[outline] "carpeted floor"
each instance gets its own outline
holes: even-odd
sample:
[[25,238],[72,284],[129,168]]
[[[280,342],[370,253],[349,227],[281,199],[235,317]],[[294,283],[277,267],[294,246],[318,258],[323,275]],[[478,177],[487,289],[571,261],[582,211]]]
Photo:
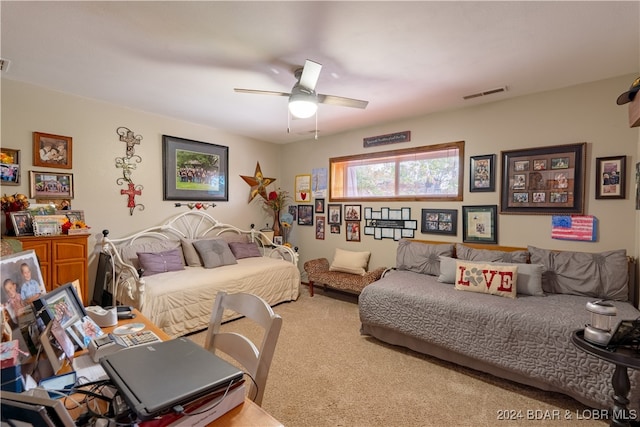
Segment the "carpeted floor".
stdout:
[[[290,427],[359,426],[497,426],[501,425],[584,426],[606,426],[606,422],[589,419],[593,413],[573,399],[560,394],[546,392],[500,379],[404,349],[386,345],[372,338],[359,335],[360,325],[356,298],[331,291],[317,291],[313,298],[309,297],[307,286],[302,286],[300,298],[295,302],[280,304],[273,309],[283,317],[283,325],[268,380],[262,407],[285,425]],[[246,318],[222,325],[226,329],[258,338],[257,328]],[[204,332],[189,336],[201,345],[204,341]]]

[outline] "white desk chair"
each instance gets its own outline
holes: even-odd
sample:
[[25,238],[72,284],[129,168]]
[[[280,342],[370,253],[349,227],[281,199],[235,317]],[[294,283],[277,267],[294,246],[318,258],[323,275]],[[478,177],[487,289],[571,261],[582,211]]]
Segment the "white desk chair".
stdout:
[[[253,383],[249,387],[249,395],[257,405],[261,405],[264,393],[266,382],[282,323],[282,317],[274,313],[270,306],[258,296],[244,293],[228,294],[224,292],[218,292],[213,308],[204,347],[212,352],[218,350],[230,356],[238,362],[253,379]],[[221,320],[225,309],[231,310],[252,320],[264,329],[263,340],[258,348],[248,337],[232,332],[220,332]]]

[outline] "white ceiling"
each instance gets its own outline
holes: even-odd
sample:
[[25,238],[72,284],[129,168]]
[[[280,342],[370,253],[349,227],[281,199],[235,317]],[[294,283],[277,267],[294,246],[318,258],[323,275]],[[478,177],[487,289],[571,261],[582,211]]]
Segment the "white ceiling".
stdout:
[[[320,137],[354,128],[599,80],[640,71],[640,1],[498,2],[371,2],[241,1],[43,2],[1,1],[1,57],[11,62],[3,77],[136,109],[182,119],[265,141],[284,143],[311,138],[315,119],[291,121],[291,134],[287,134],[287,97],[234,93],[234,87],[289,92],[294,84],[293,70],[311,59],[324,65],[316,88],[319,93],[369,100],[369,106],[364,110],[321,104],[317,118]],[[464,101],[463,96],[507,85],[508,92]]]

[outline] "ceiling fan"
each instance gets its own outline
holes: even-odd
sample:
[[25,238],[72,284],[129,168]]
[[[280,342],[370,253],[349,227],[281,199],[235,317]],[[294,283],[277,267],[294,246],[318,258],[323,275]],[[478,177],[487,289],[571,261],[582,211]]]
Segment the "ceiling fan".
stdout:
[[364,109],[368,105],[368,101],[336,96],[332,95],[318,94],[314,91],[322,68],[321,64],[307,59],[303,68],[299,68],[294,71],[294,75],[297,80],[290,93],[248,89],[234,88],[234,92],[284,96],[288,96],[289,100],[288,107],[291,114],[297,118],[308,118],[312,116],[316,113],[318,107],[318,103]]

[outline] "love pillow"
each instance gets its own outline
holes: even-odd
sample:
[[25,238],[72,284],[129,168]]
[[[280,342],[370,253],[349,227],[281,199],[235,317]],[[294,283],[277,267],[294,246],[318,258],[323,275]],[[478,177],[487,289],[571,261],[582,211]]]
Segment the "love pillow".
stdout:
[[484,293],[512,298],[516,298],[517,266],[507,266],[503,265],[471,263],[463,261],[456,261],[456,271],[455,288],[459,290]]

